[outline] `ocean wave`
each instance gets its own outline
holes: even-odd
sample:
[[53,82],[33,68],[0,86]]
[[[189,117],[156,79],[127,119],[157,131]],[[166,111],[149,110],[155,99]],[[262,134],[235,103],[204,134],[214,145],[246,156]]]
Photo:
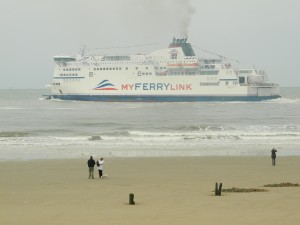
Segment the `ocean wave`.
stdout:
[[300,103],[300,99],[298,98],[293,99],[285,98],[277,98],[279,99],[275,99],[262,101],[262,103],[270,103],[285,104],[291,104]]
[[130,130],[115,132],[105,132],[97,134],[101,136],[120,137],[132,137],[130,138],[139,137],[201,137],[220,137],[218,138],[227,137],[236,137],[236,139],[243,137],[269,137],[273,136],[284,137],[300,137],[300,132],[299,127],[290,127],[289,130],[279,129],[276,131],[268,127],[266,128],[262,128],[258,129],[257,127],[248,129],[236,129],[232,128],[230,130],[221,126],[219,127],[213,127],[213,128],[209,126],[200,128],[191,126],[187,129],[183,129],[164,131],[146,131],[136,130],[128,131]]
[[236,141],[234,140],[238,140],[242,139],[238,136],[234,135],[203,135],[199,136],[185,136],[184,135],[183,140],[200,140],[198,139],[205,140],[231,140]]
[[[192,125],[188,126],[182,126],[175,128],[175,130],[184,131],[224,131],[225,129],[225,127],[224,126],[212,125]],[[226,129],[228,129],[227,127]],[[230,129],[232,129],[231,127]]]
[[48,100],[56,102],[63,102],[68,100],[65,100],[54,98],[47,99],[47,96],[46,99],[47,100]]
[[229,104],[247,104],[245,105],[254,104],[296,104],[300,103],[300,99],[298,98],[276,98],[278,99],[273,99],[258,101],[250,101],[252,102],[244,101],[237,101],[219,102],[215,102],[220,105],[220,104],[224,105]]
[[39,129],[31,130],[30,133],[37,135],[58,134],[65,134],[70,135],[68,134],[73,133],[73,131],[68,129],[58,128],[57,129],[53,128],[46,128],[48,129],[44,128],[46,129]]
[[82,121],[84,122],[75,122],[73,123],[81,127],[124,127],[127,125],[125,124],[110,122],[93,122],[95,121],[90,122],[86,122]]
[[131,135],[132,134],[128,131],[117,131],[113,132],[103,132],[98,135],[103,136],[119,137],[127,137]]
[[1,110],[25,110],[29,108],[21,107],[11,107],[8,106],[4,107],[0,107]]
[[30,135],[30,133],[29,132],[15,131],[0,131],[0,137],[4,137],[8,138],[11,137],[25,137]]

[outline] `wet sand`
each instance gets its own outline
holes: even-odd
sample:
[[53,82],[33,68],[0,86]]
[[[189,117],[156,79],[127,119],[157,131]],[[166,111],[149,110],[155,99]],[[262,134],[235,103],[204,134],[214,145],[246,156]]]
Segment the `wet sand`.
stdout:
[[[278,157],[276,167],[271,167],[271,157],[209,157],[171,158],[105,158],[104,174],[109,176],[104,179],[99,179],[95,168],[95,179],[88,179],[87,159],[45,160],[0,162],[1,175],[0,180],[0,224],[11,225],[57,224],[74,225],[90,224],[125,225],[154,225],[210,224],[251,225],[255,224],[272,225],[281,224],[298,225],[300,220],[300,187],[290,187],[266,188],[262,185],[285,182],[300,183],[300,157]],[[222,193],[222,196],[214,196],[215,182],[222,182],[224,188],[264,188],[268,192],[234,193]],[[136,205],[128,205],[129,193],[134,193]]]

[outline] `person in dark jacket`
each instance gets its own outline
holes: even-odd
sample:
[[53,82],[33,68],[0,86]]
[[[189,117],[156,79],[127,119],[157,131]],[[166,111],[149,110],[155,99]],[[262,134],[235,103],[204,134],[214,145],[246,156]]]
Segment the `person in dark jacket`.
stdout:
[[90,178],[94,179],[94,170],[95,162],[92,156],[90,156],[90,158],[87,162],[89,170],[89,180]]
[[272,165],[273,166],[275,166],[276,160],[275,162],[276,157],[276,153],[277,151],[274,147],[271,151]]

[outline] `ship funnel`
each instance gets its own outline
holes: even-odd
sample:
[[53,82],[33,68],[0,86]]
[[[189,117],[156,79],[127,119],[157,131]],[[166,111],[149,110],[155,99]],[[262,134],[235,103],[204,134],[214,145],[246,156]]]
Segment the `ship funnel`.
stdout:
[[187,43],[187,38],[176,39],[175,37],[174,37],[172,42],[169,44],[169,48],[180,47],[181,47],[186,57],[187,56],[195,56],[195,54],[190,43]]

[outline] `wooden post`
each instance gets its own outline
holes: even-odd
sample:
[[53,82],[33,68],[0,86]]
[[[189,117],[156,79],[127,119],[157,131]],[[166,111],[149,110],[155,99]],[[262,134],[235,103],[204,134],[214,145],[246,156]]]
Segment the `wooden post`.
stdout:
[[221,196],[222,187],[222,183],[219,184],[219,188],[218,185],[218,184],[216,181],[215,188],[215,196]]
[[222,188],[222,183],[220,183],[218,193],[219,196],[221,196]]
[[218,196],[218,183],[216,181],[215,188],[215,196]]
[[134,199],[134,195],[135,194],[131,193],[129,195],[129,205],[135,205]]

